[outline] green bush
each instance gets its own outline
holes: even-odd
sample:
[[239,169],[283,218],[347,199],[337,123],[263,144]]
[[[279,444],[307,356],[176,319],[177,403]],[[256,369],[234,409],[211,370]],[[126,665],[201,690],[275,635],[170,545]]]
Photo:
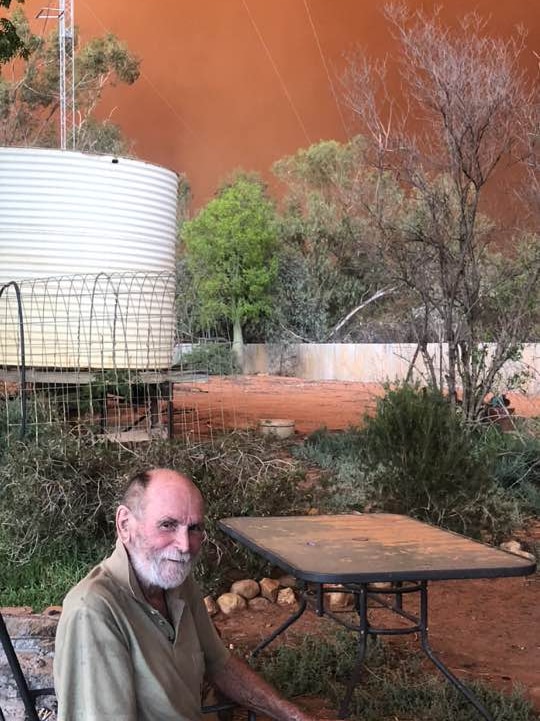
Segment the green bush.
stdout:
[[365,455],[363,437],[360,429],[350,428],[343,432],[330,432],[325,429],[319,429],[306,438],[305,443],[292,449],[293,455],[324,470],[325,474],[320,476],[314,502],[317,507],[327,513],[337,513],[355,510],[363,510],[370,501],[372,494],[371,484],[365,473],[363,460]]
[[[408,652],[404,659],[391,644],[369,639],[366,662],[361,679],[353,694],[350,710],[352,718],[367,721],[399,718],[420,721],[476,721],[478,713],[455,688],[439,675],[427,674],[422,655]],[[303,636],[296,644],[279,646],[274,650],[264,652],[255,662],[256,668],[287,697],[316,695],[327,699],[332,707],[338,707],[343,698],[345,683],[350,677],[356,657],[356,638],[348,631],[336,630],[329,625],[323,634],[316,636]],[[471,683],[472,690],[498,721],[532,721],[536,718],[531,705],[518,688],[507,695],[480,683]]]
[[540,438],[528,432],[526,427],[515,433],[503,433],[495,425],[478,434],[477,444],[483,456],[488,459],[491,476],[518,501],[526,514],[540,516]]
[[184,370],[198,371],[206,373],[210,375],[222,376],[239,374],[240,370],[230,344],[228,343],[205,343],[207,344],[195,345],[190,352],[183,355],[181,365]]
[[438,390],[403,384],[387,389],[386,395],[377,402],[376,416],[366,418],[364,433],[366,471],[375,489],[375,499],[381,509],[393,512],[402,513],[475,537],[488,533],[494,541],[506,535],[520,520],[518,503],[497,484],[491,476],[489,456],[478,447],[473,431],[465,422],[459,411]]

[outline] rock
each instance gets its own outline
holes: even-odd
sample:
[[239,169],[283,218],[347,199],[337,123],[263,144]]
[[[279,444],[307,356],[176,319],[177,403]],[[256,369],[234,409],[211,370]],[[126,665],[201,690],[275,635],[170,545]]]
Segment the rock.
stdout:
[[278,592],[276,601],[278,605],[283,606],[287,606],[296,604],[296,597],[292,588],[281,588]]
[[254,580],[249,579],[235,581],[231,586],[230,592],[235,593],[239,595],[248,600],[258,596],[260,592],[260,588],[258,582]]
[[515,540],[511,540],[506,542],[501,543],[499,547],[503,550],[519,556],[532,561],[536,560],[534,554],[528,552],[522,549],[521,544]]
[[352,594],[337,591],[333,591],[325,594],[325,601],[328,606],[329,610],[337,612],[343,612],[351,609],[354,604],[354,599]]
[[26,606],[21,606],[19,607],[4,607],[0,608],[0,613],[1,611],[2,616],[24,616],[29,615],[33,613],[32,607]]
[[261,595],[265,598],[274,603],[276,601],[279,589],[279,581],[272,579],[268,578],[264,578],[259,582]]
[[215,601],[211,595],[209,595],[204,598],[204,602],[206,609],[208,613],[211,617],[217,614],[219,609]]
[[278,580],[280,587],[285,588],[296,588],[298,584],[296,578],[289,574],[281,576]]
[[245,609],[247,604],[245,599],[241,596],[237,594],[228,592],[223,594],[217,598],[217,605],[220,611],[226,615],[231,615]]
[[54,605],[50,606],[49,606],[43,610],[42,614],[45,616],[59,616],[62,612],[62,606]]
[[318,515],[320,513],[318,508],[314,507],[310,507],[307,512],[307,515],[311,516]]
[[272,604],[269,600],[261,596],[256,597],[248,601],[248,606],[250,610],[257,611],[264,611]]

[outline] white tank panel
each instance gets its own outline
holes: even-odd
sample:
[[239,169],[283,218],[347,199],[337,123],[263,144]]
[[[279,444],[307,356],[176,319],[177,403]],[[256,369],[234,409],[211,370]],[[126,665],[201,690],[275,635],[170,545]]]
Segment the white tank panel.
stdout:
[[0,365],[21,366],[21,351],[24,344],[24,365],[36,368],[115,368],[158,369],[170,366],[175,333],[175,269],[177,174],[164,168],[136,160],[55,150],[0,147],[0,287],[15,280],[19,292],[24,340],[22,345],[18,296],[12,284],[0,294]]
[[130,159],[88,155],[76,152],[26,148],[0,148],[0,282],[74,273],[97,273],[103,271],[150,270],[161,271],[174,269],[176,230],[177,177],[174,172],[148,163]]

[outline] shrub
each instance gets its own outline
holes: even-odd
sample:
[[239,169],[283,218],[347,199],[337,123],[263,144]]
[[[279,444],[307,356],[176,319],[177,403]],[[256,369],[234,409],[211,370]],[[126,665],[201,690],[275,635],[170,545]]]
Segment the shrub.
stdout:
[[[92,437],[78,438],[58,424],[49,426],[39,437],[39,442],[11,442],[0,464],[0,554],[3,559],[0,602],[12,603],[17,596],[45,605],[59,601],[76,579],[106,554],[114,539],[114,509],[126,479],[137,470],[155,466],[176,468],[192,476],[206,499],[208,539],[198,566],[198,574],[206,591],[221,589],[235,570],[261,572],[266,564],[259,557],[242,550],[217,529],[217,522],[222,517],[237,515],[284,515],[305,511],[311,503],[309,493],[297,486],[303,475],[299,462],[284,460],[281,443],[263,441],[260,437],[244,433],[235,433],[197,445],[179,441],[156,441],[134,451]],[[47,589],[40,580],[52,566],[57,568],[58,583]]]
[[[441,676],[426,674],[422,656],[408,651],[405,659],[389,644],[369,639],[364,673],[354,691],[350,708],[352,717],[366,721],[395,718],[414,719],[418,721],[476,721],[478,713],[460,693]],[[338,706],[343,698],[345,688],[344,684],[350,677],[356,658],[356,639],[349,631],[335,630],[329,626],[322,636],[304,636],[295,646],[280,645],[276,650],[264,653],[254,662],[266,678],[288,697],[300,695],[317,695],[328,699],[333,707]],[[536,717],[529,702],[518,689],[507,695],[497,691],[484,684],[472,683],[473,691],[484,705],[500,721],[532,721]]]
[[366,477],[363,460],[365,454],[362,433],[354,427],[342,432],[330,432],[325,429],[320,429],[311,434],[302,446],[292,447],[293,455],[309,463],[315,464],[327,472],[319,478],[315,504],[319,509],[329,513],[344,512],[364,509],[372,494],[372,489],[369,481]]
[[0,463],[0,555],[14,563],[27,562],[35,552],[64,553],[70,549],[110,539],[114,528],[112,514],[126,461],[129,456],[128,452],[89,437],[77,438],[57,424],[44,427],[37,440],[11,441]]
[[517,433],[502,433],[497,426],[493,426],[478,435],[477,444],[483,456],[489,459],[490,473],[500,486],[508,491],[510,495],[517,499],[525,513],[536,516],[540,516],[540,439],[524,429]]
[[374,490],[374,498],[380,508],[392,512],[403,513],[476,537],[487,532],[495,541],[507,534],[520,520],[518,503],[491,478],[489,459],[476,444],[474,434],[461,415],[438,390],[403,384],[388,389],[385,396],[378,401],[376,415],[365,419],[365,427],[362,432],[365,451],[364,459],[366,472]]
[[182,369],[188,370],[204,372],[210,375],[224,376],[237,374],[240,372],[240,368],[229,343],[207,343],[205,344],[193,346],[192,350],[182,356]]

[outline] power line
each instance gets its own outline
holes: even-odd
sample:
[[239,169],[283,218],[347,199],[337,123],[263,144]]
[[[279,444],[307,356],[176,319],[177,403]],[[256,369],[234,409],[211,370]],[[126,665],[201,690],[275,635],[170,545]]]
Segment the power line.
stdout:
[[329,69],[322,48],[320,41],[308,4],[308,0],[303,0],[306,11],[319,52],[327,77],[338,112],[341,122],[347,138],[349,137],[349,133],[335,89]]
[[241,0],[257,35],[266,52],[267,56],[280,83],[283,91],[289,103],[307,141],[308,145],[312,143],[306,128],[289,92],[281,74],[273,58],[271,51],[266,43],[262,34],[247,4],[246,0]]
[[[146,82],[150,88],[172,113],[182,124],[187,131],[196,137],[201,137],[189,124],[181,115],[168,99],[157,87],[149,77],[141,70],[140,75]],[[107,31],[108,29],[101,19],[89,5],[85,0],[80,0],[90,14],[92,15],[104,31]]]

